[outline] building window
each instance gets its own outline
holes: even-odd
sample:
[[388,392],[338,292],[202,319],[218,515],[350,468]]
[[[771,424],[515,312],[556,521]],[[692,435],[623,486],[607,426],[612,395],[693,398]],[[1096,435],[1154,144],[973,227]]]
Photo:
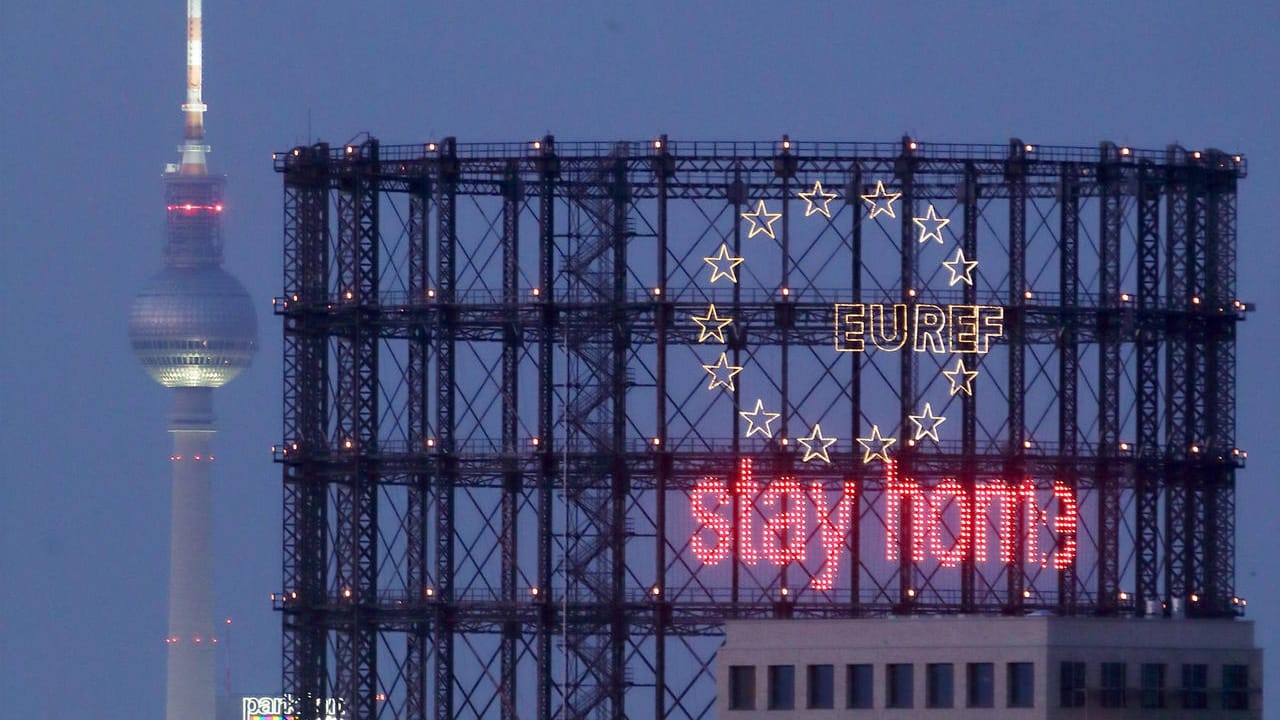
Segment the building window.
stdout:
[[807,707],[813,709],[830,709],[834,707],[834,670],[831,664],[820,664],[807,666]]
[[755,678],[756,670],[754,666],[729,666],[729,710],[753,710],[755,706]]
[[1122,662],[1103,662],[1101,668],[1101,707],[1116,708],[1125,707],[1125,695],[1127,668],[1126,664]]
[[1188,709],[1207,709],[1207,664],[1183,664],[1181,671],[1181,691],[1182,707]]
[[1140,704],[1143,709],[1157,709],[1165,707],[1165,688],[1166,684],[1165,671],[1165,665],[1158,663],[1144,663],[1141,667],[1141,690]]
[[870,709],[874,707],[873,665],[869,664],[851,664],[846,667],[847,698],[846,707],[853,709]]
[[967,668],[967,706],[973,708],[990,708],[994,706],[994,665],[990,663],[968,663]]
[[795,665],[769,665],[768,670],[768,710],[790,710],[794,708]]
[[886,686],[886,708],[913,708],[913,665],[909,663],[894,663],[887,665]]
[[926,707],[931,708],[950,708],[954,706],[954,666],[950,663],[931,663],[926,666]]
[[1024,708],[1034,707],[1034,663],[1022,662],[1016,662],[1007,664],[1007,707]]
[[1241,664],[1223,664],[1222,669],[1222,707],[1226,710],[1249,710],[1248,683],[1248,666]]
[[1085,662],[1065,661],[1060,664],[1060,707],[1067,708],[1077,708],[1086,706],[1086,666]]

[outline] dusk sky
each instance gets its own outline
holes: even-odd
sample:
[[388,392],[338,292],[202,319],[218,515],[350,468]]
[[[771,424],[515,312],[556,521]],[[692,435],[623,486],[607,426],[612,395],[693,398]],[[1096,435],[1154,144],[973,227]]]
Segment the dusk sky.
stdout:
[[[1280,387],[1274,376],[1280,344],[1280,255],[1274,248],[1280,205],[1280,4],[1273,2],[1046,3],[484,2],[461,3],[205,0],[205,96],[210,168],[227,175],[226,268],[245,284],[258,308],[261,348],[253,367],[216,394],[215,553],[217,614],[234,620],[219,663],[238,693],[274,693],[280,688],[280,620],[267,598],[281,583],[281,480],[268,450],[281,434],[281,325],[269,302],[282,291],[282,191],[270,154],[316,138],[339,144],[366,130],[386,143],[525,140],[551,133],[563,140],[670,139],[894,141],[905,133],[924,141],[1097,146],[1103,140],[1145,148],[1218,148],[1247,155],[1250,175],[1239,188],[1239,297],[1258,306],[1239,333],[1239,446],[1249,451],[1249,466],[1238,475],[1237,582],[1264,649],[1280,649],[1280,578],[1274,535],[1280,465],[1275,416]],[[88,2],[0,1],[0,451],[0,718],[158,718],[163,714],[169,529],[169,393],[146,377],[128,348],[127,317],[132,298],[161,264],[164,214],[161,173],[182,137],[185,1]],[[1266,662],[1269,716],[1280,717],[1280,660]]]

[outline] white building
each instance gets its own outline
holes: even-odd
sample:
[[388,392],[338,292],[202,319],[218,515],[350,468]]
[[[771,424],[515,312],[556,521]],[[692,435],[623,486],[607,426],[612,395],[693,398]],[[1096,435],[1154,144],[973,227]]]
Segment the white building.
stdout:
[[725,642],[717,657],[717,716],[725,720],[790,717],[894,719],[923,718],[1072,718],[1096,720],[1127,718],[1262,718],[1262,652],[1253,643],[1253,623],[1239,620],[1142,619],[1129,617],[893,616],[843,620],[756,620],[727,622]]

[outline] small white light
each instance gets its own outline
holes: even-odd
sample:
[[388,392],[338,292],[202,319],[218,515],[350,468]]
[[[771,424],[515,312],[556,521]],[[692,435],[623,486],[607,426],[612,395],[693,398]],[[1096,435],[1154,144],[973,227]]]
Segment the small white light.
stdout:
[[1122,147],[1121,150],[1121,155],[1124,156],[1129,156],[1131,152],[1130,148],[1126,147]]
[[661,445],[661,439],[658,437],[653,437],[652,440],[652,444],[656,447]]
[[531,289],[531,293],[533,297],[538,297],[540,294],[540,289],[536,287],[535,287]]
[[788,297],[790,294],[790,290],[788,287],[785,287],[781,288],[781,295],[784,297]]
[[541,148],[541,142],[539,141],[533,141],[532,144],[532,148],[535,150],[540,150]]

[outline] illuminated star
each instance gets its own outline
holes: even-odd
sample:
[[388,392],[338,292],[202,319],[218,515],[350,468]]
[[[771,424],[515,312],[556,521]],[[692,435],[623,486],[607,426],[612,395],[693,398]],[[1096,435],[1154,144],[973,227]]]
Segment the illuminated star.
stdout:
[[722,318],[718,315],[714,304],[710,304],[706,316],[700,317],[695,315],[690,318],[699,325],[701,329],[698,342],[704,342],[709,338],[714,338],[716,342],[724,343],[723,329],[733,322],[732,318]]
[[831,214],[828,207],[829,202],[837,197],[837,193],[829,192],[824,190],[820,181],[816,181],[812,190],[807,192],[798,192],[797,195],[801,198],[805,200],[807,204],[805,214],[805,218],[815,213],[820,213],[826,217],[831,219]]
[[[744,258],[730,256],[727,245],[722,243],[719,253],[715,256],[702,258],[713,268],[711,279],[712,283],[723,277],[728,278],[732,283],[737,283],[736,267],[744,262]],[[727,263],[727,269],[722,265]]]
[[937,430],[939,425],[947,419],[942,416],[934,416],[930,403],[926,402],[924,408],[922,415],[908,415],[908,419],[915,425],[916,429],[913,440],[920,440],[925,437],[931,438],[934,442],[938,442],[939,438]]
[[963,363],[963,358],[958,358],[955,368],[951,370],[943,370],[942,374],[947,377],[950,382],[950,395],[954,396],[959,392],[963,392],[968,395],[972,396],[972,381],[977,378],[979,372],[972,370],[968,370]]
[[864,464],[868,463],[875,458],[880,458],[886,463],[891,462],[888,453],[888,448],[897,441],[895,438],[885,438],[880,435],[878,425],[873,425],[871,436],[867,438],[857,438],[857,442],[864,448]]
[[[740,411],[739,414],[748,421],[749,426],[745,437],[749,437],[758,432],[769,438],[773,437],[772,431],[770,426],[773,421],[780,417],[780,413],[772,412],[768,412],[763,409],[763,401],[758,398],[754,408],[751,412],[745,411]],[[758,421],[761,416],[763,416],[763,422]]]
[[713,365],[701,365],[712,377],[707,389],[712,390],[720,385],[731,391],[735,390],[733,378],[744,369],[740,366],[733,366],[728,364],[726,353],[722,353],[717,363]]
[[883,181],[877,181],[875,193],[861,195],[862,199],[870,205],[869,219],[874,219],[880,214],[886,214],[891,218],[897,218],[892,204],[899,199],[902,193],[890,193],[885,190]]
[[941,229],[951,222],[949,218],[941,218],[937,216],[934,206],[930,203],[925,217],[921,218],[913,218],[913,223],[920,228],[921,232],[918,242],[921,244],[925,243],[929,238],[934,238],[940,244],[944,244]]
[[973,283],[971,273],[978,265],[978,261],[973,261],[967,260],[963,252],[963,248],[958,247],[955,256],[950,260],[942,262],[942,265],[948,269],[951,275],[949,286],[953,286],[958,282],[962,281],[967,284],[972,285]]
[[758,203],[754,212],[748,213],[741,213],[741,217],[750,221],[751,228],[747,239],[753,238],[757,234],[762,233],[775,240],[772,224],[781,217],[782,213],[770,213],[767,209],[765,202],[762,198]]
[[[804,446],[805,450],[802,462],[808,462],[812,459],[816,458],[830,464],[827,448],[836,442],[836,438],[822,436],[820,424],[815,424],[811,432],[807,437],[797,438],[797,442]],[[814,445],[821,445],[815,449]]]

